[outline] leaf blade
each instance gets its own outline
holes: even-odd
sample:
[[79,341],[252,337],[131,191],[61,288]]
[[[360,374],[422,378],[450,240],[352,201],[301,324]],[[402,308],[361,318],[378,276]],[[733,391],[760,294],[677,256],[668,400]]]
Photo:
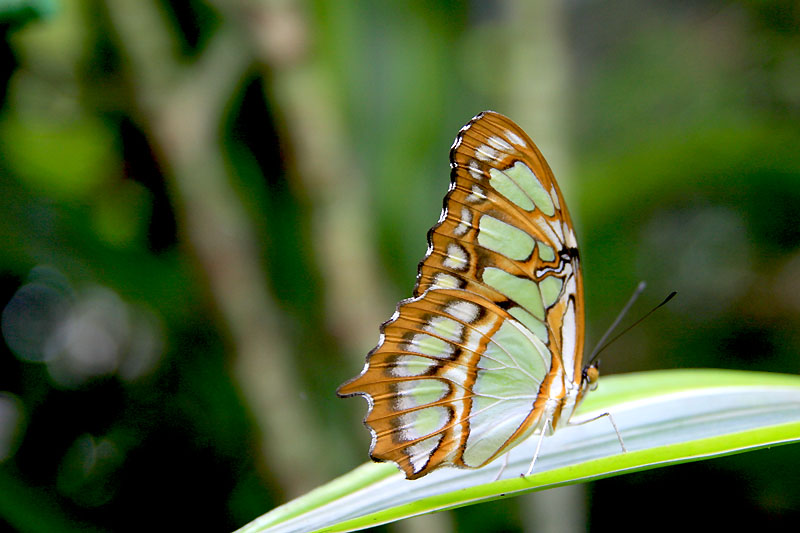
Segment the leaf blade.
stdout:
[[615,434],[609,423],[599,420],[576,427],[567,427],[544,439],[533,477],[522,479],[518,474],[526,470],[538,437],[534,437],[512,450],[504,479],[493,482],[500,463],[476,470],[441,469],[415,481],[408,481],[390,464],[366,464],[320,488],[270,512],[242,528],[239,532],[352,531],[434,511],[452,508],[517,494],[674,464],[699,460],[800,441],[800,377],[780,374],[696,369],[619,375],[602,378],[600,390],[589,395],[575,418],[589,418],[605,411],[612,412],[630,452],[622,454]]

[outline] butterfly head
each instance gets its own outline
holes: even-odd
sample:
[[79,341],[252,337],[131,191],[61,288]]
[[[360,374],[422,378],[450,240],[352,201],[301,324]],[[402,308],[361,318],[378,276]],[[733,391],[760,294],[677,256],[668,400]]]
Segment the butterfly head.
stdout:
[[597,388],[599,376],[599,361],[595,360],[583,369],[581,387],[583,391],[587,390],[592,391]]

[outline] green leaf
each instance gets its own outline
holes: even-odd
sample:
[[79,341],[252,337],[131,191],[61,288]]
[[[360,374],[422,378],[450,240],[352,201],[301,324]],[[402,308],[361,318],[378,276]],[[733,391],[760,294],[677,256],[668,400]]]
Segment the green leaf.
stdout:
[[240,529],[240,533],[266,532],[353,531],[413,516],[543,489],[674,464],[710,458],[800,441],[800,377],[778,374],[701,369],[639,373],[604,377],[598,390],[590,394],[572,421],[579,422],[610,411],[629,451],[622,453],[616,434],[606,417],[584,424],[565,427],[543,440],[541,452],[531,476],[523,478],[537,445],[538,435],[510,451],[508,465],[499,481],[494,481],[503,458],[479,470],[443,468],[415,481],[409,481],[391,464],[365,464],[329,483],[266,514]]
[[81,116],[72,121],[55,125],[38,119],[28,120],[17,114],[5,114],[0,121],[0,140],[5,148],[4,156],[14,175],[33,191],[49,198],[64,201],[84,201],[98,190],[102,184],[108,182],[114,154],[113,138],[105,124],[91,117]]

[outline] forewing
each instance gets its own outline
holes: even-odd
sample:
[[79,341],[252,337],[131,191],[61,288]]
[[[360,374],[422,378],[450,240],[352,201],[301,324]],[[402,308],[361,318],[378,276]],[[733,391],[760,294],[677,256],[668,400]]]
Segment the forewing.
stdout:
[[562,359],[567,380],[579,385],[581,379],[584,325],[582,283],[576,237],[568,210],[552,172],[542,154],[522,129],[505,116],[488,111],[477,115],[460,130],[451,150],[451,182],[439,221],[428,233],[428,252],[420,265],[414,295],[420,295],[430,288],[455,287],[482,294],[507,309],[537,333],[544,327],[547,331],[547,344],[557,357]]

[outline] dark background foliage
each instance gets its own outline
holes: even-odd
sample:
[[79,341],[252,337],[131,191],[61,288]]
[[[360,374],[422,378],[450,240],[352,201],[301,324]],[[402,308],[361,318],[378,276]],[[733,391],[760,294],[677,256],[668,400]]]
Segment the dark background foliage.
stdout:
[[[649,282],[639,313],[675,289],[679,298],[603,353],[603,373],[707,366],[798,374],[800,289],[800,9],[791,1],[554,2],[494,1],[374,2],[206,0],[5,0],[0,3],[0,290],[4,341],[0,349],[0,528],[23,531],[231,530],[365,461],[368,444],[363,402],[336,400],[335,386],[358,371],[396,301],[410,294],[426,231],[437,219],[448,181],[447,151],[458,129],[479,110],[490,108],[513,117],[536,140],[560,180],[578,227],[587,289],[588,345],[597,340],[642,278]],[[425,517],[391,527],[419,531],[570,531],[708,525],[769,530],[796,528],[800,514],[799,450],[793,446],[636,474]]]

